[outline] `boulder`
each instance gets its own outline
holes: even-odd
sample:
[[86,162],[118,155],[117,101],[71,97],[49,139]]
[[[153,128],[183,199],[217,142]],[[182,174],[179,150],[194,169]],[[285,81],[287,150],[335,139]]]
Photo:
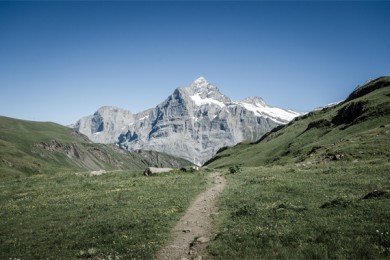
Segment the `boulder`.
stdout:
[[144,174],[145,176],[149,176],[154,175],[160,173],[169,172],[173,170],[172,168],[161,168],[153,167],[149,167],[145,169]]

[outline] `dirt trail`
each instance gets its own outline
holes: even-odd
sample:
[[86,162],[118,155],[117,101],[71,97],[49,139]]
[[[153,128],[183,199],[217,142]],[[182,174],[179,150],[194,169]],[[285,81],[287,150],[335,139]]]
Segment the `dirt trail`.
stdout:
[[226,181],[222,174],[217,172],[212,172],[208,178],[213,181],[213,185],[205,191],[199,195],[184,215],[179,221],[173,231],[174,240],[171,243],[157,253],[155,259],[159,260],[166,259],[178,259],[182,260],[189,259],[202,259],[202,252],[207,246],[211,238],[212,232],[211,234],[213,216],[218,212],[217,202],[219,194],[222,192],[226,185]]

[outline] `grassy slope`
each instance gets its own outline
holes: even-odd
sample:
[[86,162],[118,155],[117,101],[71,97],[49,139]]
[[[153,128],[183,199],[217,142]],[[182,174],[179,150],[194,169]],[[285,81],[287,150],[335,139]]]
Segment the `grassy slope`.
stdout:
[[[389,136],[390,120],[390,77],[385,77],[369,83],[367,87],[377,84],[385,86],[362,96],[358,96],[334,107],[312,112],[294,121],[280,130],[271,133],[257,144],[243,143],[218,153],[208,167],[225,167],[237,164],[248,166],[275,165],[283,165],[291,163],[323,163],[328,161],[338,154],[343,156],[342,160],[350,161],[357,160],[388,160],[390,155],[390,140]],[[337,120],[337,116],[352,104],[363,104],[363,109],[352,122],[348,122],[348,118]]]
[[[335,107],[313,112],[272,133],[256,144],[244,143],[220,152],[209,167],[217,167],[227,175],[229,185],[222,195],[220,203],[220,213],[216,219],[216,238],[212,241],[208,251],[210,257],[217,259],[353,259],[388,259],[390,255],[390,215],[389,192],[379,198],[361,199],[368,193],[375,190],[390,191],[389,167],[390,143],[390,87],[390,77],[377,79],[354,93],[343,103]],[[223,167],[241,166],[241,171],[231,174]],[[334,159],[339,155],[341,160]]]
[[123,171],[97,176],[80,175],[61,173],[57,173],[50,175],[35,175],[24,178],[13,178],[3,179],[0,186],[0,259],[83,259],[87,258],[100,259],[151,259],[155,251],[168,240],[170,231],[196,195],[203,190],[207,184],[204,173],[199,172],[194,174],[172,173],[149,177],[144,177],[141,172],[131,172]]
[[[137,153],[130,153],[122,151],[112,146],[92,143],[84,136],[74,132],[72,129],[53,123],[47,122],[34,122],[15,119],[4,117],[0,117],[0,177],[9,176],[13,176],[30,175],[40,173],[50,173],[62,171],[79,171],[105,169],[109,170],[118,169],[143,169],[148,166],[158,164],[149,158],[154,156],[147,153],[147,157]],[[161,160],[157,163],[166,166],[176,162],[179,165],[189,165],[187,161],[164,154],[159,153],[157,157]]]
[[[169,239],[170,230],[186,209],[194,197],[206,187],[204,173],[191,174],[175,173],[164,174],[154,177],[144,177],[141,172],[145,167],[152,165],[168,167],[172,165],[189,165],[188,161],[164,154],[151,151],[142,151],[135,153],[129,153],[112,146],[91,143],[86,137],[75,132],[68,128],[52,123],[31,122],[4,117],[0,117],[0,259],[75,259],[79,258],[116,259],[150,259],[156,250]],[[117,170],[100,176],[90,177],[87,171],[97,169]],[[118,169],[127,169],[127,171],[118,171]]]
[[390,212],[389,193],[381,198],[367,199],[361,198],[375,189],[390,190],[390,181],[388,173],[389,163],[382,164],[348,163],[330,163],[325,166],[316,165],[304,166],[280,166],[243,168],[241,172],[234,174],[227,174],[229,185],[222,195],[220,203],[220,213],[216,219],[217,227],[217,235],[209,247],[209,256],[214,259],[375,259],[388,259],[390,255]]

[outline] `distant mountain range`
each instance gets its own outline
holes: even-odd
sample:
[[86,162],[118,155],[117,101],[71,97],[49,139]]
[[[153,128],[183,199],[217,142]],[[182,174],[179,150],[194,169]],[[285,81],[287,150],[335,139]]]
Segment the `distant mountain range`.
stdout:
[[273,128],[287,123],[302,113],[292,111],[267,105],[264,100],[258,97],[251,97],[239,102],[232,101],[229,97],[221,93],[217,87],[211,84],[205,78],[200,77],[187,87],[177,89],[164,101],[155,107],[133,115],[130,111],[115,107],[101,107],[92,115],[84,117],[75,123],[72,128],[85,135],[95,143],[116,144],[129,151],[140,150],[152,150],[166,153],[186,159],[196,164],[200,165],[208,160],[222,147],[234,145],[245,140],[253,141],[257,140]]

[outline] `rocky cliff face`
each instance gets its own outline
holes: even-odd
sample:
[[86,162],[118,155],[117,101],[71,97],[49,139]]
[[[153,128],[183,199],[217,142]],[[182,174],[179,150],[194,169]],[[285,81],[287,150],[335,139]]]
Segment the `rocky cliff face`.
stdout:
[[134,122],[134,116],[131,112],[121,108],[105,106],[100,108],[92,115],[81,118],[72,128],[88,136],[88,138],[94,142],[110,144],[111,143],[117,143],[118,137],[128,125]]
[[200,165],[212,157],[221,147],[234,145],[245,140],[253,141],[258,139],[264,134],[277,126],[288,122],[300,114],[295,112],[269,106],[260,98],[256,97],[248,98],[240,102],[235,102],[220,92],[217,87],[212,85],[205,79],[201,77],[195,81],[188,87],[176,89],[166,100],[152,109],[133,115],[128,111],[116,108],[105,107],[98,110],[94,115],[84,118],[77,122],[74,128],[96,142],[109,143],[117,143],[122,147],[128,150],[151,150],[163,152],[178,156]]

